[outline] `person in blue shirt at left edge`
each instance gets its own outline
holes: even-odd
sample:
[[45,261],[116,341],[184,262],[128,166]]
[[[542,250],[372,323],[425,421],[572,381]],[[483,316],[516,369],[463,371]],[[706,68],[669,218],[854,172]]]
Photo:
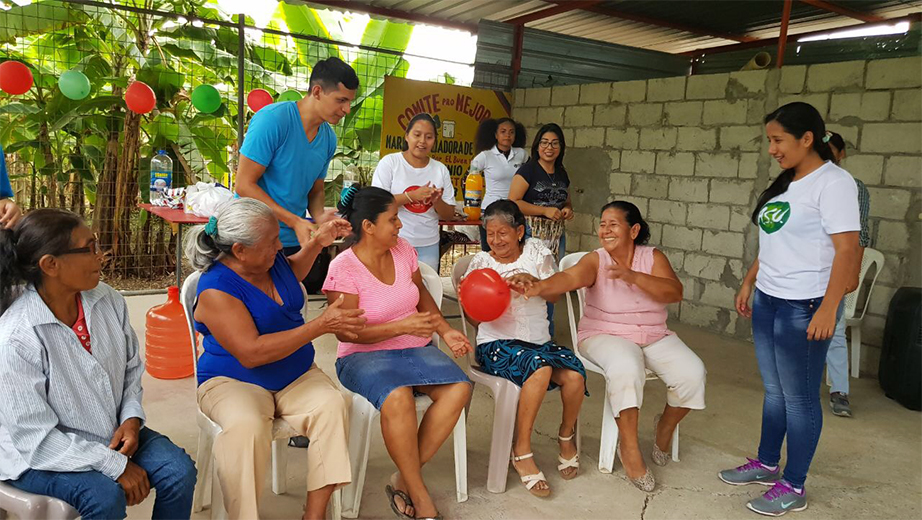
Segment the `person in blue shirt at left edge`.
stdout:
[[17,206],[13,200],[14,194],[10,182],[6,166],[5,158],[2,147],[0,145],[0,228],[11,229],[19,220],[22,216],[21,209]]
[[[302,244],[307,243],[317,226],[334,217],[331,212],[324,212],[324,181],[330,161],[335,153],[337,141],[331,125],[335,125],[349,112],[359,84],[355,71],[340,59],[331,57],[315,64],[310,77],[309,93],[299,101],[274,103],[261,109],[251,119],[242,147],[236,182],[237,196],[254,198],[267,204],[280,222],[280,239],[286,256],[296,253]],[[308,212],[313,222],[304,218]]]

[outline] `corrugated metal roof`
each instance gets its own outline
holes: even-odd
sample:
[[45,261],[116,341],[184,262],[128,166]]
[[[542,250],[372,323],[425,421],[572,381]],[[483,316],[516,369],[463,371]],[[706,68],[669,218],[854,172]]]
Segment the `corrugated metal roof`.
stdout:
[[[618,0],[601,2],[598,7],[695,28],[705,32],[729,35],[743,35],[759,39],[778,37],[783,0],[763,0],[731,1],[710,0],[658,1]],[[574,10],[526,23],[527,27],[555,33],[629,46],[672,53],[680,53],[737,43],[735,40],[625,19],[585,10]],[[361,5],[403,11],[411,15],[424,15],[450,22],[476,24],[481,20],[504,21],[555,6],[557,2],[534,0],[521,1],[499,0],[369,0],[355,3],[358,11]],[[859,24],[858,20],[795,1],[793,5],[789,34],[798,34],[839,28]],[[922,12],[922,0],[827,0],[827,2],[859,12],[874,14],[888,19]]]

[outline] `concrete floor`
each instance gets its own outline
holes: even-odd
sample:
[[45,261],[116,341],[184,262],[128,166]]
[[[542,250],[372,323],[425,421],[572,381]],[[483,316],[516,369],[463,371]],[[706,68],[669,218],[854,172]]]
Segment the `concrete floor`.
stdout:
[[[573,481],[563,481],[556,471],[557,444],[554,440],[561,410],[558,394],[549,394],[539,414],[533,444],[538,465],[547,475],[554,494],[547,500],[530,496],[511,469],[505,494],[490,494],[485,487],[493,409],[492,398],[483,388],[476,388],[468,422],[468,501],[459,505],[455,500],[452,450],[450,438],[424,471],[428,486],[445,517],[478,519],[759,518],[745,508],[745,502],[767,489],[760,486],[731,487],[716,479],[717,471],[740,464],[757,452],[761,412],[761,384],[751,344],[679,324],[673,329],[700,355],[708,369],[707,410],[692,412],[681,425],[680,461],[659,469],[646,458],[658,481],[653,494],[645,494],[628,483],[618,462],[612,475],[602,474],[597,470],[604,381],[598,374],[589,374],[590,397],[583,403],[581,475]],[[874,379],[852,380],[853,419],[834,417],[824,404],[825,428],[807,483],[809,510],[792,514],[796,518],[922,518],[922,416],[885,397]],[[194,457],[197,439],[195,385],[193,379],[163,381],[144,376],[144,403],[149,426],[165,434]],[[394,518],[383,491],[388,477],[394,470],[378,431],[373,441],[360,518]],[[276,497],[267,484],[260,510],[264,519],[301,518],[305,496],[305,468],[289,463],[289,494]],[[652,447],[652,416],[663,407],[665,389],[660,381],[647,382],[640,431],[641,443],[647,455]],[[152,306],[165,300],[165,296],[129,297],[132,321],[143,345],[145,312]],[[335,379],[335,338],[325,336],[315,343],[318,365]],[[558,304],[557,327],[561,344],[570,345],[565,309]],[[149,518],[153,500],[129,510],[129,518]],[[288,448],[291,462],[305,456],[303,450]],[[457,304],[446,300],[444,308],[447,314],[457,314]],[[193,518],[210,519],[208,508]]]

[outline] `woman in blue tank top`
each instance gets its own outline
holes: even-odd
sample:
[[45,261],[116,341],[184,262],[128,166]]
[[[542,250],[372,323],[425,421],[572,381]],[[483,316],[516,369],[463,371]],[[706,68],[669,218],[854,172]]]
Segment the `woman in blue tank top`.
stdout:
[[278,222],[267,205],[254,199],[242,198],[227,203],[207,225],[193,228],[186,242],[186,252],[195,268],[203,271],[198,284],[194,316],[196,330],[203,335],[204,351],[197,362],[198,384],[197,400],[203,413],[223,428],[214,445],[216,467],[223,491],[225,507],[231,518],[258,518],[259,493],[269,461],[273,418],[282,418],[309,441],[306,518],[322,518],[330,496],[337,486],[350,482],[351,476],[347,445],[347,408],[340,392],[328,376],[315,366],[312,340],[327,333],[351,335],[365,325],[360,310],[343,310],[337,301],[318,318],[306,323],[302,314],[305,298],[299,281],[306,276],[320,251],[351,229],[348,223],[339,219],[323,224],[298,253],[287,258],[282,254]]

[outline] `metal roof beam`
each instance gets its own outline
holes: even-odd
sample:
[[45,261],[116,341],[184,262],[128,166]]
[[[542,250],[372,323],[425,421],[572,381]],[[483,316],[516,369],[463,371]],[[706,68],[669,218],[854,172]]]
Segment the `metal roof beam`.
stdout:
[[844,7],[822,0],[799,0],[803,3],[824,10],[869,23],[877,23],[885,21],[885,18],[874,14],[861,12]]
[[478,28],[477,24],[452,21],[447,19],[395,9],[364,4],[352,1],[324,0],[308,0],[305,3],[347,11],[358,12],[431,25],[466,31],[476,35]]
[[586,9],[600,4],[602,0],[592,0],[590,1],[581,1],[557,2],[557,5],[527,14],[515,17],[504,21],[502,22],[517,25],[523,25],[535,21],[563,13],[575,10]]
[[[656,18],[626,12],[600,5],[586,6],[584,10],[616,18],[634,21],[650,25],[674,29],[694,34],[740,42],[748,42],[758,40],[752,36],[722,33],[708,30],[700,27],[690,26]],[[560,5],[568,5],[572,2],[558,1],[551,2]]]
[[[777,42],[779,38],[772,37],[749,42],[692,50],[680,54],[691,56],[697,56],[732,51],[763,47]],[[786,38],[787,42],[810,36],[825,34],[838,31],[858,29],[867,26],[880,25],[876,23],[862,23],[852,25],[795,34],[788,34]],[[912,23],[917,23],[922,22],[922,13],[916,13],[906,16],[888,19],[883,22],[889,24],[894,24],[905,21]]]

